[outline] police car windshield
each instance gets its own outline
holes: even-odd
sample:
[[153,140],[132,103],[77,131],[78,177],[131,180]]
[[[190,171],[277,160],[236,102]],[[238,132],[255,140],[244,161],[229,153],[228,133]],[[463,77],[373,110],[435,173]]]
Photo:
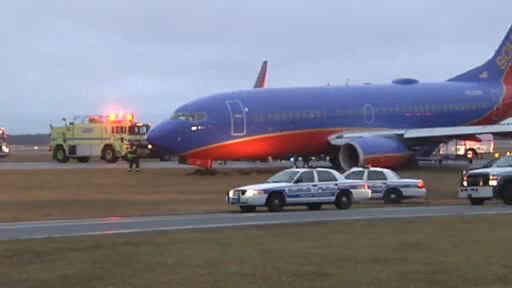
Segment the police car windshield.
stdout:
[[177,112],[170,118],[173,120],[181,120],[195,122],[199,121],[203,121],[207,119],[207,114],[203,112]]
[[295,178],[299,172],[300,171],[292,170],[285,170],[271,177],[267,180],[267,182],[272,183],[291,183]]
[[499,167],[497,168],[504,167],[512,167],[512,157],[504,157],[502,158],[501,158],[492,163],[488,163],[486,166],[490,164],[491,166],[489,167]]

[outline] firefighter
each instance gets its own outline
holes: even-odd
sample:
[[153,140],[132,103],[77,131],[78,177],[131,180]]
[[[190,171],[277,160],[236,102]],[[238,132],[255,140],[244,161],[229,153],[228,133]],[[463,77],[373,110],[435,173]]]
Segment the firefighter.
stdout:
[[127,157],[129,164],[129,170],[127,171],[131,172],[133,168],[134,164],[135,166],[135,172],[139,172],[140,170],[140,162],[138,153],[138,149],[137,145],[132,144],[129,151],[127,153]]

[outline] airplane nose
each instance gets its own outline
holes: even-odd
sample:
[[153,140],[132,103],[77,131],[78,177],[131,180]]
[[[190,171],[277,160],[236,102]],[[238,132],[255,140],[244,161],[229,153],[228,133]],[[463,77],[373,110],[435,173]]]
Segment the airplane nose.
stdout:
[[185,121],[177,120],[167,120],[164,122],[159,124],[151,130],[147,138],[148,142],[152,145],[159,149],[165,150],[166,152],[173,153],[179,153],[178,148],[178,142],[180,141],[187,124]]
[[147,140],[150,144],[159,149],[165,150],[167,152],[172,152],[172,145],[170,137],[172,134],[172,126],[167,121],[158,125],[151,130],[148,135]]

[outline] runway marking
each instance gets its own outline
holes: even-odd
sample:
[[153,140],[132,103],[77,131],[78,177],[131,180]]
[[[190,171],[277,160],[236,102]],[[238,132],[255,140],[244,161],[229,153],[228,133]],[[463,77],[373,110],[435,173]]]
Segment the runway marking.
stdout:
[[[347,215],[348,213],[341,213],[334,210],[323,213],[312,212],[269,213],[237,214],[207,214],[176,217],[172,216],[130,218],[123,222],[111,222],[80,220],[76,222],[56,223],[52,226],[48,220],[41,225],[4,226],[0,228],[0,238],[5,240],[22,239],[38,239],[45,238],[96,235],[105,235],[157,231],[173,231],[248,226],[304,223],[361,220],[414,218],[423,217],[492,215],[503,214],[512,214],[512,210],[501,206],[487,208],[464,206],[439,206],[437,207],[421,207],[399,208],[395,207],[385,208],[363,208],[348,210],[354,213],[366,213],[362,215]],[[37,228],[46,228],[68,226],[82,226],[90,224],[89,230],[75,231],[37,231]],[[147,223],[155,220],[155,227],[127,228],[113,228],[104,225],[114,224]],[[244,220],[256,216],[289,218],[276,220],[266,219],[245,222]],[[188,221],[219,221],[219,223],[203,224],[194,224],[186,223]],[[184,220],[185,223],[159,223],[157,222],[166,221],[177,221]],[[385,214],[386,211],[398,212],[400,214]],[[11,234],[5,234],[16,229],[21,230]],[[227,221],[235,221],[231,223],[224,223]]]
[[[243,214],[231,213],[214,213],[174,215],[162,216],[134,217],[116,217],[116,220],[111,220],[107,218],[79,219],[39,221],[17,222],[6,222],[0,223],[0,229],[40,228],[43,227],[53,227],[75,225],[113,224],[131,223],[170,220],[189,220],[202,219],[207,216],[220,217],[231,217],[236,219],[243,217],[262,217],[268,215],[278,216],[279,215],[285,215],[285,213],[295,213],[291,215],[299,215],[304,214],[309,215],[316,212],[304,211],[285,211],[279,214],[268,212],[260,212]],[[466,207],[468,206],[453,205],[451,206],[427,206],[405,207],[362,208],[356,208],[348,211],[358,211],[379,212],[400,211],[417,210],[417,208],[422,208],[432,210],[443,210],[452,207]],[[338,210],[324,210],[323,213],[344,213]],[[340,215],[336,215],[338,218]]]

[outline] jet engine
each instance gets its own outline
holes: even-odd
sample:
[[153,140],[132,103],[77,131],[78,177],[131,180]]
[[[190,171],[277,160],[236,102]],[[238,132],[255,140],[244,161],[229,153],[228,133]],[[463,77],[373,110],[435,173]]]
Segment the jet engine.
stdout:
[[378,167],[395,168],[404,164],[409,160],[413,153],[407,149],[407,147],[399,139],[379,136],[368,136],[349,139],[345,143],[341,145],[338,156],[339,163],[343,169],[347,170],[353,167],[359,166],[370,165]]

